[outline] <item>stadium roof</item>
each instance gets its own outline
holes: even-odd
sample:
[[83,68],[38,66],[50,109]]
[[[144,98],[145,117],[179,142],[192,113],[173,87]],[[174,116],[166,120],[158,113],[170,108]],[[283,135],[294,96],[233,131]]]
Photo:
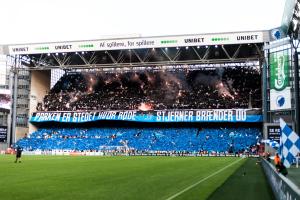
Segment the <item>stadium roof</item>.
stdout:
[[282,19],[282,25],[281,23],[282,28],[286,34],[291,36],[296,39],[299,38],[300,28],[300,0],[286,0],[286,2],[284,12]]
[[53,68],[69,69],[80,68],[108,68],[154,66],[173,65],[198,64],[243,63],[253,61],[257,61],[263,57],[262,48],[263,43],[270,41],[270,31],[255,31],[251,32],[241,32],[212,34],[169,36],[140,38],[127,38],[103,40],[82,41],[51,43],[11,45],[6,50],[12,55],[20,55],[23,61],[22,64],[27,67],[39,70]]

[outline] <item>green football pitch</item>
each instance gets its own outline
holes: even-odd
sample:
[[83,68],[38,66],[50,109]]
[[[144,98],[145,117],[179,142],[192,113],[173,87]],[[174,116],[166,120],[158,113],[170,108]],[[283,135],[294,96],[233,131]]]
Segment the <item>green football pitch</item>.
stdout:
[[[104,200],[180,200],[178,199],[187,200],[192,199],[202,200],[213,197],[214,191],[218,191],[216,195],[220,195],[220,188],[226,188],[226,182],[239,171],[243,171],[243,167],[250,159],[245,159],[230,157],[118,157],[94,157],[50,156],[22,156],[22,163],[14,163],[14,156],[1,156],[0,157],[0,199],[7,200],[87,200],[95,199]],[[233,186],[238,187],[238,183]],[[238,177],[235,182],[239,181]]]

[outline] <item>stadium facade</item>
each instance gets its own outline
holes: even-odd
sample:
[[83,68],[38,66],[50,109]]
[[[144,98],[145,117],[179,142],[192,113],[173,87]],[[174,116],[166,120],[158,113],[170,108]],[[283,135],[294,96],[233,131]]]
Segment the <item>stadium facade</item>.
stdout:
[[[213,152],[214,156],[253,151],[257,155],[256,143],[262,138],[279,141],[280,130],[279,119],[283,118],[299,135],[299,37],[300,1],[287,0],[282,26],[271,30],[227,33],[184,35],[175,36],[118,38],[83,41],[10,45],[0,47],[0,53],[7,55],[0,63],[4,70],[0,70],[0,150],[16,143],[30,152],[46,152],[51,151],[51,155],[62,155],[61,149],[68,151],[68,155],[105,155],[106,151],[126,150],[126,155],[179,155],[206,156]],[[299,197],[299,190],[277,172],[271,164],[263,159],[263,167],[277,199]]]
[[[30,91],[29,116],[39,116],[39,113],[35,113],[38,102],[41,102],[46,94],[50,90],[51,72],[55,69],[59,69],[65,71],[88,70],[115,71],[146,70],[151,69],[158,70],[190,68],[200,68],[235,66],[260,66],[262,62],[263,56],[262,46],[270,37],[268,31],[255,31],[253,32],[227,33],[195,35],[173,36],[146,38],[133,38],[87,41],[40,44],[12,45],[4,47],[4,51],[11,56],[15,56],[16,62],[14,66],[15,72],[24,71],[30,71]],[[184,115],[193,115],[197,118],[207,121],[208,117],[202,117],[211,114],[200,110],[192,114],[187,110],[185,114],[179,113],[182,119],[187,119],[192,120]],[[164,115],[177,115],[177,113],[161,113],[157,116]],[[17,135],[15,138],[22,137],[26,131]],[[29,125],[29,133],[34,130],[33,126]],[[229,116],[234,112],[240,113],[240,111],[229,111]],[[221,114],[226,116],[228,111],[221,112]],[[33,123],[36,117],[32,117]],[[16,72],[14,76],[19,77]],[[13,138],[11,142],[16,141]],[[218,111],[211,111],[215,113]]]

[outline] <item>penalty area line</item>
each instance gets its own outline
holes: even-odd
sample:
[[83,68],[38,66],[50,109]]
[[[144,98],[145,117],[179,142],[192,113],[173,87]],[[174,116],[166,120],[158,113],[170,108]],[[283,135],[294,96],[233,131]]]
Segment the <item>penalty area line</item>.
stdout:
[[182,190],[177,193],[166,199],[164,200],[171,200],[175,198],[180,195],[196,186],[201,183],[214,176],[228,168],[233,165],[242,160],[244,159],[242,158],[240,159],[239,159],[222,168],[206,177],[191,185]]

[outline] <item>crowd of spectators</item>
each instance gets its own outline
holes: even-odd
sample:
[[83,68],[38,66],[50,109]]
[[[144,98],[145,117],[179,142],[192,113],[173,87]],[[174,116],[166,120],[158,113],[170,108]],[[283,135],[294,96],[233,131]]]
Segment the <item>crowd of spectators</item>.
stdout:
[[254,153],[253,149],[261,139],[261,131],[257,128],[205,128],[201,129],[197,128],[49,128],[41,129],[18,141],[17,145],[21,146],[24,150],[30,151],[41,150],[39,151],[56,150],[87,151],[100,151],[125,149],[130,150],[147,152],[151,151],[200,152],[220,153],[250,152]]
[[261,81],[260,70],[254,67],[224,67],[216,68],[182,69],[158,71],[116,72],[101,72],[97,71],[89,72],[70,72],[65,74],[56,84],[38,105],[36,110],[43,111],[68,111],[91,110],[134,110],[139,109],[141,105],[146,104],[148,109],[160,110],[165,109],[221,109],[244,108],[261,108]]

